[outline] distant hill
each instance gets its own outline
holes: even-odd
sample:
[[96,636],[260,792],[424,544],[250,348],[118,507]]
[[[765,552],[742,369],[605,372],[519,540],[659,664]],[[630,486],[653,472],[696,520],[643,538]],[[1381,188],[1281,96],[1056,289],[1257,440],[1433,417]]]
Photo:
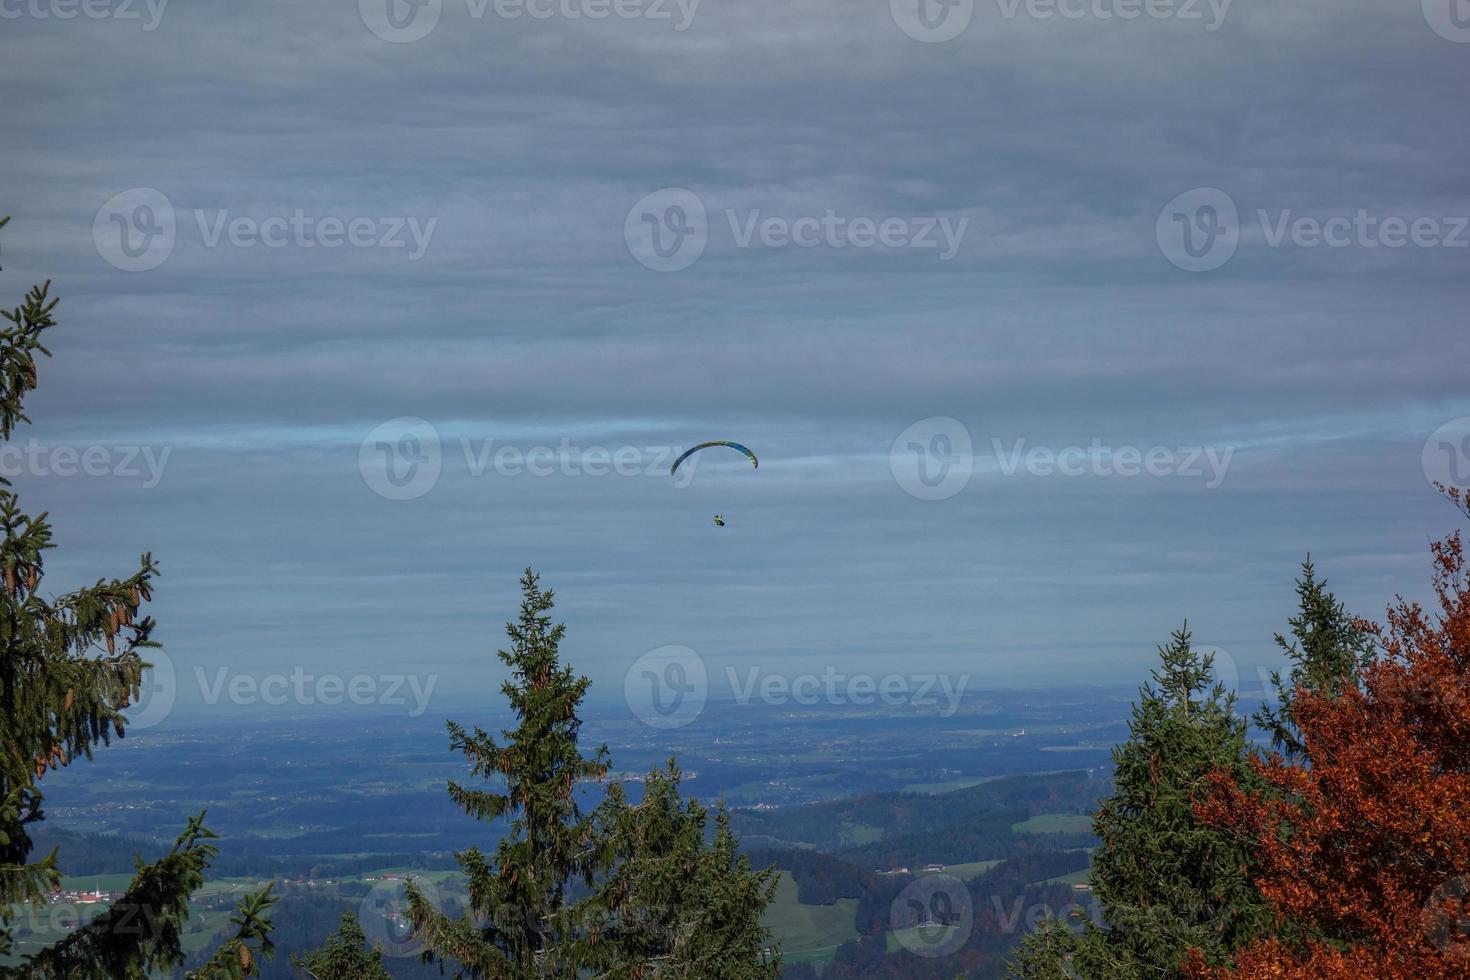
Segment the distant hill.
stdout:
[[[792,808],[735,811],[734,825],[748,849],[810,848],[840,857],[864,871],[927,863],[959,863],[1000,858],[1037,850],[1087,846],[1091,833],[1019,834],[1011,827],[1037,817],[1070,815],[1081,819],[1094,807],[1099,786],[1082,771],[1005,777],[944,793],[886,792]],[[1082,826],[1077,820],[1057,826]]]

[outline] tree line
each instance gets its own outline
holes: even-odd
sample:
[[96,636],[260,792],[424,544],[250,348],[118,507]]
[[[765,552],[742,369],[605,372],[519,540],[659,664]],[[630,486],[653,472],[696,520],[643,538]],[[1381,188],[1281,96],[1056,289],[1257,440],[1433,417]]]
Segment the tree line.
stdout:
[[[1297,584],[1298,612],[1276,641],[1291,667],[1272,676],[1275,698],[1248,719],[1269,735],[1269,745],[1252,744],[1234,695],[1214,679],[1212,657],[1194,648],[1186,626],[1160,649],[1160,664],[1133,707],[1128,741],[1114,750],[1115,786],[1096,814],[1092,885],[1101,920],[1055,918],[1025,939],[1011,965],[1011,975],[1039,980],[1181,977],[1196,980],[1262,980],[1280,977],[1395,980],[1470,974],[1470,730],[1470,581],[1459,531],[1431,544],[1432,607],[1400,599],[1390,606],[1383,627],[1350,614],[1306,560]],[[1439,487],[1456,509],[1470,517],[1462,491]]]

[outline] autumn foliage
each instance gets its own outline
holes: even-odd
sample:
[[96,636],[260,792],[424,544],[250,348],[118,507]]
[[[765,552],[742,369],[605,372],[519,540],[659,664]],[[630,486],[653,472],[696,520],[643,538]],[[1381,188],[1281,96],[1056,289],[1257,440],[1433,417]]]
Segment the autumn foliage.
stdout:
[[[1379,656],[1362,670],[1360,682],[1331,697],[1299,689],[1295,710],[1305,754],[1292,762],[1276,754],[1251,760],[1271,790],[1251,793],[1223,772],[1213,775],[1209,795],[1195,806],[1198,818],[1249,840],[1260,858],[1256,883],[1279,917],[1278,934],[1240,949],[1232,969],[1207,969],[1196,955],[1185,972],[1200,978],[1367,978],[1390,980],[1470,976],[1470,741],[1470,586],[1459,532],[1432,545],[1436,610],[1400,599],[1388,612]],[[1448,489],[1456,506],[1465,511],[1470,501]]]

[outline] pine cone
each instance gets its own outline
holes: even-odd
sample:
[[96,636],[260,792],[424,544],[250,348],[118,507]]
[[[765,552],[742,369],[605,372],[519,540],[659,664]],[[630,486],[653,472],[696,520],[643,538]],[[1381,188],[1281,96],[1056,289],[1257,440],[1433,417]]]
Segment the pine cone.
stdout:
[[253,958],[250,948],[242,942],[238,948],[238,958],[242,969],[248,971],[252,968]]

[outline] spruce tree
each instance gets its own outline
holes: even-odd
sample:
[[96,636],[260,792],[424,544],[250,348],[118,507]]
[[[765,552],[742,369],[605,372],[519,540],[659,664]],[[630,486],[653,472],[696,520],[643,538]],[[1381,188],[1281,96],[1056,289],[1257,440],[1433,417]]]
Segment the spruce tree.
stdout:
[[565,627],[551,624],[552,592],[540,590],[538,577],[528,569],[521,581],[523,596],[519,621],[506,625],[512,648],[498,653],[513,675],[501,686],[519,723],[496,740],[483,731],[449,723],[452,749],[466,755],[473,776],[490,781],[490,789],[472,789],[451,781],[449,794],[471,816],[488,821],[508,816],[511,823],[491,859],[475,847],[459,855],[470,900],[465,915],[454,920],[437,911],[411,883],[407,891],[415,933],[426,941],[425,959],[456,961],[464,976],[487,977],[725,978],[771,980],[779,974],[779,961],[761,917],[775,889],[772,871],[752,872],[722,806],[716,813],[711,841],[707,807],[679,797],[681,775],[675,762],[649,775],[641,802],[630,805],[624,785],[614,782],[599,805],[584,815],[577,800],[578,785],[605,776],[609,764],[605,745],[588,758],[578,750],[579,708],[590,683],[559,662],[558,647]]
[[1128,741],[1114,749],[1115,789],[1102,803],[1092,826],[1101,843],[1093,856],[1092,889],[1105,921],[1081,923],[1077,932],[1058,922],[1026,939],[1012,963],[1012,974],[1032,978],[1078,977],[1093,980],[1181,976],[1180,966],[1191,948],[1200,950],[1208,963],[1226,962],[1230,951],[1269,929],[1270,913],[1251,880],[1252,854],[1241,841],[1198,820],[1193,807],[1206,791],[1211,773],[1225,772],[1249,784],[1246,722],[1236,716],[1234,695],[1213,679],[1213,657],[1194,650],[1186,625],[1159,652],[1161,662],[1132,710]]
[[1274,670],[1270,678],[1278,704],[1265,704],[1253,717],[1254,723],[1271,735],[1272,747],[1290,759],[1300,757],[1303,749],[1294,713],[1298,689],[1334,698],[1348,687],[1357,688],[1361,670],[1375,658],[1375,641],[1371,625],[1350,615],[1327,588],[1327,582],[1318,580],[1309,555],[1301,567],[1302,573],[1296,584],[1300,612],[1288,621],[1292,640],[1278,633],[1274,639],[1292,665],[1287,677]]
[[[11,927],[21,903],[41,903],[61,885],[57,851],[33,861],[29,826],[44,819],[42,780],[47,773],[93,755],[93,749],[125,733],[123,710],[139,697],[146,649],[153,647],[153,620],[141,613],[159,569],[146,553],[136,570],[122,577],[99,579],[93,586],[57,595],[44,593],[45,553],[54,546],[46,514],[27,515],[7,482],[0,482],[0,737],[0,956],[15,951]],[[19,966],[0,968],[0,977],[136,978],[183,964],[181,938],[189,895],[200,886],[216,847],[201,814],[192,819],[167,856],[139,868],[125,894],[106,911],[59,942],[27,957]],[[28,421],[22,399],[38,385],[37,356],[49,355],[41,336],[56,324],[49,282],[32,288],[14,310],[1,310],[7,325],[0,327],[0,439],[8,440],[18,424]],[[271,954],[268,913],[272,900],[268,890],[244,900],[236,917],[234,934],[196,976],[235,977],[256,975],[257,956]]]
[[588,759],[578,750],[579,708],[590,682],[559,662],[558,646],[566,627],[551,622],[552,592],[540,590],[537,575],[528,568],[521,579],[523,597],[518,622],[506,624],[511,648],[497,652],[512,674],[501,686],[518,722],[516,729],[502,731],[503,744],[477,726],[471,732],[450,721],[451,749],[466,756],[472,776],[491,782],[490,789],[472,788],[450,781],[449,796],[471,817],[490,822],[509,815],[511,825],[490,860],[477,846],[457,855],[466,879],[469,907],[462,918],[452,920],[438,911],[410,884],[408,894],[415,931],[426,940],[426,959],[455,959],[473,976],[537,977],[566,975],[574,932],[566,904],[567,885],[576,877],[590,887],[597,865],[592,818],[582,812],[576,796],[580,784],[607,774],[607,752],[604,745]]
[[391,980],[391,976],[382,964],[381,948],[368,945],[366,934],[352,910],[344,910],[338,931],[330,936],[322,947],[302,957],[292,957],[292,963],[313,980]]
[[738,852],[739,844],[722,803],[715,813],[712,842],[707,843],[709,810],[694,800],[684,800],[679,793],[682,774],[673,758],[664,769],[648,773],[640,802],[630,806],[622,785],[614,785],[599,812],[605,830],[610,868],[591,898],[578,905],[578,917],[586,951],[581,960],[595,975],[613,978],[742,978],[772,980],[780,975],[780,959],[772,950],[772,937],[760,919],[778,884],[773,868],[755,872]]

